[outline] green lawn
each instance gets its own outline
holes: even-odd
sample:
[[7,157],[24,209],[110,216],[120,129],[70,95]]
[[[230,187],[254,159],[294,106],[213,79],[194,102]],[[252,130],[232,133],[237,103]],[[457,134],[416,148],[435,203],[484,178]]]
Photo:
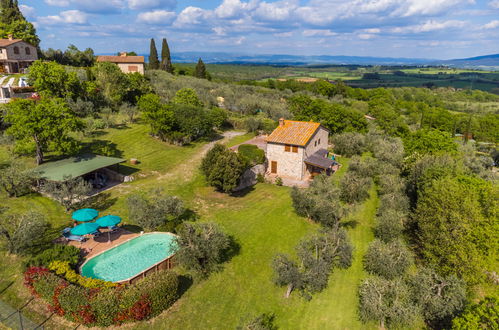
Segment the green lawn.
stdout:
[[[224,265],[221,271],[210,276],[207,280],[194,283],[171,309],[152,321],[133,325],[140,328],[211,329],[234,328],[243,320],[264,312],[275,313],[277,325],[283,329],[315,329],[324,328],[347,329],[364,329],[357,316],[357,286],[365,275],[362,269],[362,257],[369,241],[373,238],[371,229],[377,202],[377,198],[373,189],[370,199],[352,213],[349,223],[355,225],[348,229],[355,248],[355,257],[352,267],[346,270],[336,270],[331,276],[328,288],[310,301],[305,300],[296,292],[288,299],[284,298],[285,288],[277,287],[272,283],[272,272],[270,264],[273,256],[279,252],[294,253],[294,248],[301,239],[317,230],[318,226],[294,214],[288,188],[267,184],[260,184],[243,196],[233,197],[218,193],[206,185],[198,169],[202,151],[206,151],[202,143],[186,147],[169,146],[148,136],[146,127],[133,124],[130,128],[105,130],[97,139],[111,141],[124,158],[136,157],[143,162],[136,167],[142,170],[135,173],[137,180],[131,183],[121,185],[102,195],[106,199],[96,206],[106,214],[112,213],[123,216],[126,223],[133,223],[133,219],[129,219],[126,209],[125,198],[131,192],[161,188],[182,198],[188,207],[197,213],[200,221],[215,221],[240,244],[240,252]],[[70,223],[69,216],[58,204],[42,196],[32,195],[12,200],[0,194],[0,202],[16,213],[32,208],[47,216],[53,227],[47,239],[56,237],[60,229]],[[19,308],[28,299],[28,293],[22,284],[22,259],[0,253],[0,290],[14,282],[0,295],[1,299]],[[44,318],[37,306],[31,304],[24,311],[40,323]],[[230,146],[252,138],[252,134],[237,137],[225,142]],[[348,159],[338,159],[344,165],[335,176],[337,181],[348,168]],[[62,326],[60,318],[54,318],[46,324],[48,328],[57,328]]]

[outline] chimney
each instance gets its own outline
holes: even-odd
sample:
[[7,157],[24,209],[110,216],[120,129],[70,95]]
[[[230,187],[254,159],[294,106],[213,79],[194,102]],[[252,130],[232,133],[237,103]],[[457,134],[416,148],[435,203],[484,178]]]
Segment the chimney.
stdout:
[[284,118],[280,118],[279,121],[279,126],[282,127],[284,126]]
[[120,55],[122,57],[126,57],[127,56],[127,52],[121,52]]
[[12,34],[8,34],[8,38],[9,40],[13,40],[13,35]]

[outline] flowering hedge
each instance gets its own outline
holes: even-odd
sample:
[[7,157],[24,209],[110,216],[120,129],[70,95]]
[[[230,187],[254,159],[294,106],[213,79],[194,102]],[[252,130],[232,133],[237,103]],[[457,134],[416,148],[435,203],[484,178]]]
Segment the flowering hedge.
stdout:
[[71,321],[88,326],[108,326],[147,319],[157,315],[170,306],[178,299],[178,278],[176,274],[170,271],[160,271],[149,276],[133,285],[128,286],[122,285],[112,287],[88,288],[71,283],[52,272],[48,269],[43,267],[30,267],[25,273],[25,284],[34,295],[44,300],[48,305],[51,311]]
[[115,287],[116,285],[115,283],[102,280],[98,279],[91,278],[79,275],[70,266],[69,262],[63,261],[52,261],[49,265],[49,269],[59,275],[63,277],[70,282],[84,287],[93,289]]

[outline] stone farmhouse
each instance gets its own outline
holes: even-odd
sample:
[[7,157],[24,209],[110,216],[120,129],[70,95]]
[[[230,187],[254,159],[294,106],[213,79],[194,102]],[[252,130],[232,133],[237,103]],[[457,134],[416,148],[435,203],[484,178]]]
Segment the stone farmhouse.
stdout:
[[97,56],[97,62],[109,62],[114,63],[125,73],[132,73],[137,72],[144,75],[144,56],[128,56],[125,51],[118,56]]
[[17,73],[23,73],[34,61],[38,60],[38,56],[36,47],[20,39],[13,39],[11,34],[8,39],[0,39],[0,73],[12,74]]
[[308,180],[316,175],[324,172],[330,174],[336,162],[332,159],[328,157],[328,140],[329,130],[325,128],[318,123],[310,122],[295,121],[280,119],[278,127],[267,137],[266,154],[269,164],[267,175],[295,180]]

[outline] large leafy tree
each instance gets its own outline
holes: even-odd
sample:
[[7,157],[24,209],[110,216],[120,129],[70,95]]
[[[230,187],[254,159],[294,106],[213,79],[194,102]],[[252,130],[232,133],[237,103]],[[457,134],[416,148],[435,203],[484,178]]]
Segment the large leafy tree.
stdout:
[[11,34],[14,38],[21,39],[37,47],[39,46],[40,40],[36,34],[36,30],[32,23],[28,22],[23,15],[19,8],[17,0],[0,0],[0,38],[5,38]]
[[231,240],[215,223],[204,223],[194,224],[186,223],[177,237],[176,240],[179,250],[177,252],[175,257],[178,262],[189,270],[193,271],[196,275],[202,278],[206,277],[210,273],[219,269],[220,265],[223,261],[231,247]]
[[497,257],[499,237],[499,224],[497,220],[497,207],[499,198],[497,188],[484,180],[465,176],[445,177],[432,181],[419,195],[416,211],[414,217],[418,227],[417,231],[421,252],[429,264],[442,274],[456,274],[470,284],[475,284],[480,282],[484,279],[486,272],[490,270]]
[[201,107],[204,105],[203,104],[200,100],[195,90],[191,88],[182,88],[176,92],[175,96],[172,100],[172,102],[176,104],[187,105],[197,107]]
[[404,140],[405,153],[410,156],[419,155],[436,154],[448,152],[451,153],[457,151],[457,144],[453,140],[450,133],[437,130],[429,130],[425,129],[423,130],[419,130],[407,136]]
[[107,62],[100,62],[95,65],[92,71],[97,85],[100,89],[107,102],[111,105],[116,106],[120,104],[124,99],[128,88],[130,87],[127,75],[123,73],[117,65]]
[[46,152],[53,152],[61,154],[75,152],[78,148],[78,144],[71,134],[73,132],[83,130],[83,123],[76,116],[63,99],[57,98],[44,98],[40,101],[20,99],[15,100],[7,105],[7,114],[5,118],[10,125],[6,133],[14,137],[16,141],[16,151],[20,153],[27,153],[36,152],[36,164],[41,164],[44,160],[44,156]]
[[230,193],[236,188],[243,173],[247,166],[247,164],[243,157],[224,146],[220,145],[217,145],[209,151],[203,160],[201,167],[209,184],[218,190],[226,193]]
[[499,299],[492,297],[487,297],[478,303],[468,306],[462,314],[454,319],[452,323],[452,329],[455,330],[487,329],[499,329]]
[[160,64],[158,58],[158,54],[156,46],[155,41],[152,37],[151,39],[150,44],[149,67],[149,69],[156,70],[160,68]]
[[174,68],[172,64],[170,51],[168,43],[166,39],[167,38],[163,38],[162,43],[161,60],[160,69],[172,74],[174,73]]
[[30,67],[28,78],[32,86],[44,97],[50,97],[69,98],[75,100],[83,93],[84,89],[75,72],[67,72],[63,66],[55,62],[46,62],[39,60],[33,63]]
[[137,105],[142,113],[144,119],[150,126],[151,134],[165,140],[172,131],[175,126],[175,116],[170,107],[162,103],[160,97],[155,94],[145,94],[139,98]]

